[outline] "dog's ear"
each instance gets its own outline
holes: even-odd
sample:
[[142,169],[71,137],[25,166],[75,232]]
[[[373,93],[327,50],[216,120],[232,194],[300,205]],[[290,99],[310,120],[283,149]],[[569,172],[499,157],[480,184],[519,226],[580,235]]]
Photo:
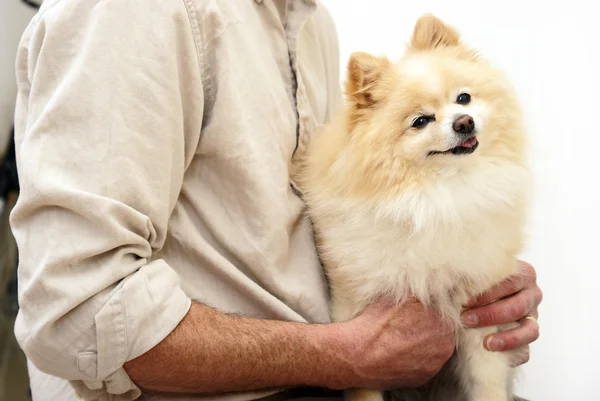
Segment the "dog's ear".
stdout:
[[409,47],[410,50],[421,51],[442,47],[449,47],[458,46],[460,43],[460,34],[452,27],[447,25],[441,20],[431,14],[425,14],[417,20]]
[[378,57],[362,52],[356,52],[351,55],[347,67],[347,75],[345,91],[348,100],[356,109],[369,108],[373,106],[384,97],[385,93],[384,89],[381,84],[386,71],[390,68],[391,64],[387,58],[383,57]]

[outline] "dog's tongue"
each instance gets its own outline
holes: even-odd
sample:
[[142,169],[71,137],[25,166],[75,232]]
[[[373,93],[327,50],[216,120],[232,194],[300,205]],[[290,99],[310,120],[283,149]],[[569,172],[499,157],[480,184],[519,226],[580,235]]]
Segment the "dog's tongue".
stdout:
[[477,138],[475,137],[473,137],[469,139],[460,144],[460,146],[465,148],[469,148],[474,147],[477,142]]

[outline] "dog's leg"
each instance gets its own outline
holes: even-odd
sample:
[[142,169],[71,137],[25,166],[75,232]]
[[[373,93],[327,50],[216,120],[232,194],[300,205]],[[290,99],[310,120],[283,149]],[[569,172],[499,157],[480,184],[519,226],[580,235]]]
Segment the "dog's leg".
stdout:
[[[336,296],[336,292],[332,290],[331,313],[331,317],[334,322],[340,322],[347,321],[355,317],[358,311],[362,309],[354,303],[349,301],[348,298]],[[382,401],[384,400],[382,392],[376,390],[366,389],[350,389],[345,391],[344,392],[344,397],[346,401]]]
[[459,331],[457,349],[458,354],[457,373],[468,395],[468,401],[512,401],[513,397],[512,390],[513,374],[508,353],[487,351],[484,347],[483,343],[485,336],[498,331],[497,327],[475,329],[463,329]]

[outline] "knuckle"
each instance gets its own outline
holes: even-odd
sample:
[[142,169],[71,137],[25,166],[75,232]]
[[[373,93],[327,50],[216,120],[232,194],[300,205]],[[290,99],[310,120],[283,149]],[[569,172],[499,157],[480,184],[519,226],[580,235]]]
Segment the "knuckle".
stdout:
[[543,299],[543,294],[542,290],[538,287],[536,285],[534,297],[537,305],[541,304],[541,303]]
[[517,303],[515,305],[512,311],[514,313],[510,316],[517,318],[515,319],[519,319],[524,316],[533,308],[533,304],[531,299],[529,298],[523,298]]
[[492,324],[498,321],[499,313],[493,310],[491,311],[487,311],[479,313],[478,318],[479,316],[479,325],[482,326],[486,326],[490,324]]
[[504,315],[502,320],[507,321],[512,321],[517,320],[522,317],[526,314],[526,307],[525,307],[523,302],[518,302],[520,303],[516,303],[508,308],[507,309],[505,315]]
[[512,291],[517,291],[523,288],[527,283],[527,278],[521,273],[510,278],[508,282],[508,286],[511,292]]
[[509,306],[504,309],[499,310],[491,315],[494,320],[489,323],[500,324],[505,323],[516,320],[518,320],[513,317],[519,314],[517,306]]
[[537,324],[533,327],[531,337],[532,337],[532,341],[535,341],[539,339],[540,335],[540,332],[539,327]]
[[504,334],[506,335],[501,336],[504,342],[504,350],[511,350],[518,346],[518,339],[515,334],[514,336],[509,333]]

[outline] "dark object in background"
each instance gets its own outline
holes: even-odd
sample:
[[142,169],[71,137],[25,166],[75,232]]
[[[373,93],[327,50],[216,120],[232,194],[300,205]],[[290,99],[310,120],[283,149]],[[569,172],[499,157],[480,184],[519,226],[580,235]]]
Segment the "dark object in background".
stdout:
[[29,6],[33,8],[39,9],[40,6],[43,0],[22,0],[22,2]]
[[0,216],[3,212],[4,206],[10,193],[19,191],[19,186],[16,162],[14,133],[14,129],[13,127],[11,134],[9,143],[4,156],[0,163]]
[[0,161],[0,401],[31,401],[27,364],[27,360],[14,335],[14,323],[19,308],[18,301],[18,284],[17,279],[18,249],[9,224],[9,217],[18,197],[19,185],[16,166],[14,132],[14,127],[6,150]]

